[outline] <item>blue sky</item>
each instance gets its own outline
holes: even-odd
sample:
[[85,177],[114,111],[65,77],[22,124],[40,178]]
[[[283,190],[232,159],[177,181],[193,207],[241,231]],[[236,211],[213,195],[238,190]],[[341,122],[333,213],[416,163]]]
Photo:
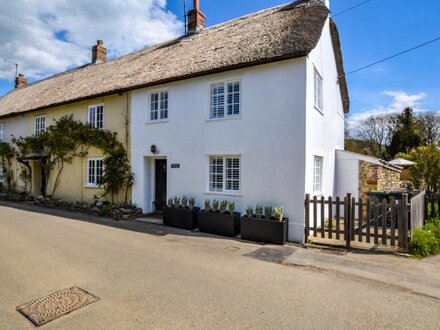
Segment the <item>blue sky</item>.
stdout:
[[[369,3],[335,18],[340,31],[346,71],[348,72],[380,59],[440,36],[440,0],[371,0]],[[368,114],[381,112],[396,111],[405,106],[412,106],[420,110],[440,110],[440,87],[437,76],[440,72],[440,41],[428,46],[347,77],[351,101],[351,117],[360,119]],[[142,34],[132,28],[146,17],[135,17],[136,21],[121,32],[120,41],[112,40],[114,32],[108,31],[105,41],[110,40],[111,55],[117,56],[143,46],[137,41],[145,39],[144,43],[149,44],[172,37],[181,30],[181,23],[177,20],[183,20],[183,0],[157,0],[162,6],[160,15],[151,0],[145,0],[132,5],[139,12],[139,3],[145,3],[145,9],[154,12],[150,27]],[[98,35],[92,35],[95,29],[81,30],[75,24],[75,20],[67,16],[61,19],[61,14],[70,12],[64,8],[53,6],[42,11],[40,2],[34,1],[38,9],[28,13],[22,8],[17,8],[22,14],[35,15],[47,12],[49,17],[55,17],[53,21],[43,23],[54,29],[54,44],[48,47],[46,41],[42,47],[50,49],[62,49],[68,46],[75,55],[76,64],[87,61],[89,56],[84,47],[89,47],[91,40],[101,39],[106,30]],[[201,0],[202,9],[207,16],[207,25],[209,26],[286,2],[282,0]],[[69,66],[57,58],[58,53],[54,51],[47,56],[47,61],[36,63],[42,67],[30,80],[60,71]],[[331,0],[332,13],[337,13],[364,1],[362,0]],[[12,89],[12,81],[0,78],[0,96]],[[26,63],[28,72],[32,61],[24,57],[20,61]],[[107,26],[109,30],[115,26],[116,15]],[[9,36],[0,33],[0,42],[8,41]],[[53,70],[43,68],[46,63],[53,63]],[[82,17],[91,11],[88,4]],[[0,6],[6,6],[6,0],[0,0]],[[126,36],[137,33],[130,41]],[[168,10],[175,14],[175,18],[170,17]],[[102,5],[112,3],[104,0]],[[90,38],[79,36],[91,34]],[[13,52],[7,56],[16,57]],[[133,3],[137,0],[131,0],[126,3]],[[187,0],[189,6],[193,3]],[[130,15],[134,17],[135,10]],[[0,54],[1,59],[6,54]]]

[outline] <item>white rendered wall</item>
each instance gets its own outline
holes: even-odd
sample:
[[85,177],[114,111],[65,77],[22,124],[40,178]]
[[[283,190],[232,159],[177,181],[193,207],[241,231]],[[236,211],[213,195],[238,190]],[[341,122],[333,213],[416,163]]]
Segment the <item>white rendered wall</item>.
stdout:
[[[202,207],[205,199],[225,199],[236,202],[236,208],[244,214],[247,205],[259,203],[285,206],[285,216],[290,217],[289,228],[289,240],[302,242],[304,229],[304,206],[305,140],[306,59],[291,60],[182,81],[157,87],[132,91],[131,144],[132,148],[131,159],[135,180],[133,188],[133,201],[146,212],[151,211],[154,198],[153,179],[154,164],[153,157],[164,157],[168,159],[167,197],[188,195],[196,197],[196,205]],[[241,190],[239,195],[222,195],[208,192],[208,163],[210,155],[241,155]],[[240,79],[242,88],[241,101],[241,115],[240,119],[209,120],[210,108],[210,87],[212,83],[230,79]],[[162,89],[169,90],[169,121],[160,123],[149,123],[149,93]],[[151,154],[150,147],[153,143],[159,149],[156,155]],[[171,164],[181,164],[179,169],[171,168]]]
[[[340,88],[337,82],[338,76],[330,31],[329,20],[327,20],[320,40],[316,48],[310,53],[307,63],[307,117],[306,154],[306,193],[314,194],[313,187],[313,178],[314,156],[319,156],[324,158],[323,163],[323,181],[321,194],[327,197],[335,195],[336,191],[335,176],[336,178],[335,159],[336,150],[340,149],[344,150],[344,114]],[[323,79],[323,110],[321,114],[314,106],[314,72],[315,68],[319,72]]]
[[[306,120],[307,124],[306,145],[305,192],[312,196],[316,195],[319,197],[323,196],[327,199],[330,196],[335,197],[336,193],[336,150],[344,150],[344,112],[340,89],[338,82],[338,74],[328,19],[323,30],[321,38],[315,49],[309,54],[307,62],[307,93]],[[323,79],[323,107],[321,112],[316,109],[314,103],[314,74],[315,68]],[[322,184],[322,188],[320,192],[313,191],[313,181],[314,159],[315,156],[323,157]],[[318,218],[320,218],[320,208],[318,208]],[[324,212],[328,212],[327,206]]]

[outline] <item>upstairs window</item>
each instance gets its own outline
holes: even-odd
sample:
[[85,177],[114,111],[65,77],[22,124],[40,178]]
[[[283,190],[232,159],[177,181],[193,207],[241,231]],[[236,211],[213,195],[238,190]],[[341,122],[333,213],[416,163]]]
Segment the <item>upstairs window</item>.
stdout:
[[102,105],[91,105],[93,106],[89,106],[88,113],[88,120],[90,128],[103,129],[104,119],[104,106]]
[[104,168],[104,162],[103,158],[89,158],[87,161],[87,185],[91,187],[98,187],[103,174]]
[[323,97],[322,82],[323,82],[322,78],[319,73],[315,70],[314,73],[314,105],[316,109],[322,112],[323,108]]
[[0,141],[4,141],[5,139],[5,125],[6,124],[2,123],[0,125]]
[[232,157],[214,156],[210,157],[209,174],[209,191],[214,192],[231,192],[238,193],[240,190],[240,157]]
[[168,91],[164,91],[162,92],[152,93],[150,97],[150,119],[151,121],[160,120],[164,120],[168,119]]
[[210,118],[212,119],[239,116],[240,112],[241,90],[240,81],[234,81],[230,82],[215,83],[211,85],[211,103]]
[[322,191],[322,183],[323,163],[323,157],[315,156],[314,159],[313,181],[313,192],[316,194],[320,194]]
[[37,136],[42,133],[46,130],[46,116],[44,115],[34,116],[34,135]]

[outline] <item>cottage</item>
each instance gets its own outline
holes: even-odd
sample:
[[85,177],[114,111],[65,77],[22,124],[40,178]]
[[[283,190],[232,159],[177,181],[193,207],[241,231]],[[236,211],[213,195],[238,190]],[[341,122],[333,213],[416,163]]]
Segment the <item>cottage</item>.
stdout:
[[320,1],[299,1],[291,4],[279,6],[205,29],[203,15],[198,7],[189,13],[190,35],[137,53],[136,62],[145,63],[145,73],[149,86],[131,92],[131,147],[131,165],[136,179],[133,188],[133,201],[146,212],[161,210],[169,196],[194,196],[198,205],[202,206],[205,199],[234,201],[238,210],[244,213],[247,205],[259,203],[284,206],[289,220],[289,240],[302,241],[304,237],[304,197],[306,193],[333,195],[335,191],[335,152],[344,147],[344,115],[349,109],[348,95],[344,76],[340,43],[336,26],[330,17],[328,7]]

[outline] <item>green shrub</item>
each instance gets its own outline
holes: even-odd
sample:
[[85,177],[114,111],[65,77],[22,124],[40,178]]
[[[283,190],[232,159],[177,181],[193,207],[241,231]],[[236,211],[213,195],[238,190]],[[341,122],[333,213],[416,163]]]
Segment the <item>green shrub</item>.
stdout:
[[431,231],[439,242],[440,244],[440,218],[433,218],[435,219],[428,220],[425,226],[424,227],[425,230],[427,230]]
[[410,247],[410,250],[413,255],[420,257],[425,257],[436,254],[440,253],[440,241],[436,237],[433,231],[429,230],[425,228],[421,229],[417,228],[414,233]]
[[99,211],[99,215],[102,216],[107,217],[111,215],[112,211],[112,205],[104,205]]

